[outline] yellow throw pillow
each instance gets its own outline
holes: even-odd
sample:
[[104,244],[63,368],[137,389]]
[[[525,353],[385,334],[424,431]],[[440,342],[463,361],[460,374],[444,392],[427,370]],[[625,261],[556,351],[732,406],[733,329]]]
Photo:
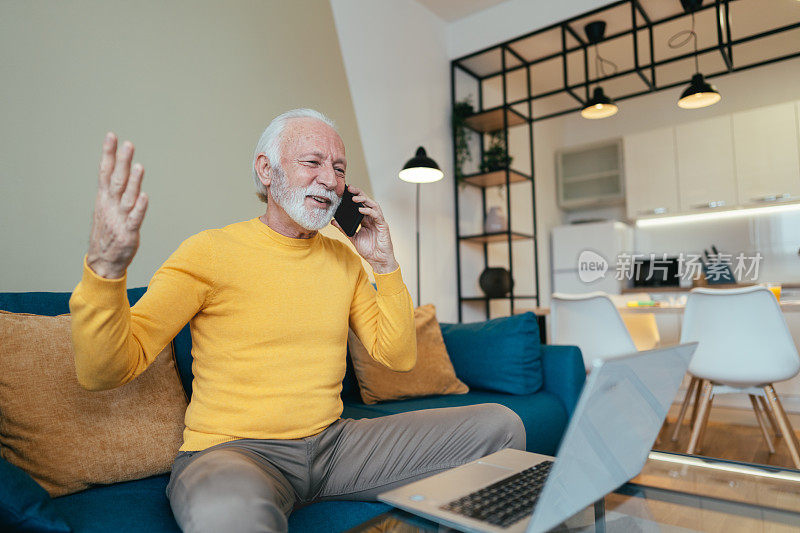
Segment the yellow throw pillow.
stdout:
[[125,385],[111,390],[95,392],[83,389],[77,380],[70,331],[70,317],[65,315],[54,317],[0,312],[0,450],[3,458],[26,471],[53,497],[76,492],[97,484],[110,484],[168,472],[181,444],[187,401],[179,379],[170,343],[144,372]]
[[353,331],[349,332],[348,343],[362,398],[365,404],[373,404],[382,401],[433,395],[452,394],[463,394],[468,392],[468,387],[456,377],[454,369],[446,350],[433,305],[429,304],[415,309],[415,315],[417,346],[417,361],[415,366],[410,372],[396,372],[375,361]]

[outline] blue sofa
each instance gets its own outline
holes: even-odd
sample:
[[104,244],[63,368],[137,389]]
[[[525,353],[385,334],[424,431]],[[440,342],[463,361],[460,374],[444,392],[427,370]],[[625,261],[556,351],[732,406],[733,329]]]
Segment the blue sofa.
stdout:
[[[373,418],[395,413],[428,408],[455,406],[494,402],[508,406],[520,416],[526,428],[528,451],[554,455],[584,383],[585,373],[581,353],[575,346],[539,346],[539,336],[536,330],[528,335],[532,344],[540,349],[541,389],[534,394],[517,395],[481,390],[473,386],[468,394],[437,396],[367,405],[361,401],[356,380],[348,357],[348,371],[343,383],[344,418]],[[128,482],[96,487],[77,493],[52,499],[49,503],[74,532],[97,532],[118,531],[150,533],[179,531],[164,492],[170,475],[166,474]],[[290,531],[302,532],[330,532],[346,530],[388,510],[388,505],[372,502],[341,502],[317,503],[295,510],[289,520]],[[0,293],[0,310],[46,315],[68,314],[69,293],[30,292],[26,293]],[[181,379],[187,394],[191,396],[191,338],[188,325],[174,339],[175,354]],[[19,476],[31,478],[0,458],[0,486],[11,483],[10,471],[16,470],[14,482],[20,483]],[[129,301],[133,304],[144,293],[145,288],[128,289]],[[446,333],[449,352],[451,347]]]

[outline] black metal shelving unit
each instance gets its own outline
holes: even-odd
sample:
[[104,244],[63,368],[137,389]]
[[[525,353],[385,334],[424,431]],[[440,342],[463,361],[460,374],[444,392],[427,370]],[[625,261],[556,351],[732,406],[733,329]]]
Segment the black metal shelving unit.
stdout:
[[[483,159],[485,135],[501,131],[507,156],[509,149],[509,128],[527,127],[530,158],[530,172],[526,173],[509,167],[501,170],[464,174],[461,180],[455,180],[456,252],[457,272],[458,312],[459,322],[463,321],[464,304],[483,305],[487,319],[491,318],[490,305],[492,300],[508,300],[511,314],[515,313],[517,300],[535,301],[535,306],[539,307],[539,294],[538,255],[536,234],[533,147],[533,133],[531,117],[531,85],[529,71],[527,84],[528,96],[526,116],[509,105],[508,92],[506,77],[507,55],[514,57],[516,62],[523,59],[507,46],[500,45],[501,61],[502,105],[484,109],[483,80],[455,60],[451,62],[451,94],[452,106],[456,105],[456,72],[458,68],[474,79],[477,84],[478,111],[466,118],[468,128],[479,135],[479,159]],[[509,274],[514,279],[513,242],[528,241],[533,250],[533,276],[536,290],[532,295],[529,291],[519,292],[516,286],[507,297],[496,298],[462,294],[462,246],[482,246],[484,268],[489,267],[489,246],[495,243],[506,243]],[[474,234],[461,234],[460,229],[460,198],[462,186],[480,189],[481,201],[481,221],[485,219],[487,212],[486,190],[499,187],[506,187],[505,212],[507,220],[507,230],[498,232]],[[532,226],[530,231],[517,231],[511,228],[511,183],[530,182],[532,208],[531,217]],[[529,302],[526,307],[531,307]]]

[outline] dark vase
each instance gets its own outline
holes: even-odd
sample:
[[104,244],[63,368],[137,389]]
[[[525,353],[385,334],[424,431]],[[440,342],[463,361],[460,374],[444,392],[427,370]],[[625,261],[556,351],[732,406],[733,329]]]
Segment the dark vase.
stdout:
[[491,298],[496,298],[503,297],[509,294],[513,287],[514,283],[509,272],[505,268],[499,267],[489,267],[482,272],[479,279],[479,283],[480,287],[486,295]]

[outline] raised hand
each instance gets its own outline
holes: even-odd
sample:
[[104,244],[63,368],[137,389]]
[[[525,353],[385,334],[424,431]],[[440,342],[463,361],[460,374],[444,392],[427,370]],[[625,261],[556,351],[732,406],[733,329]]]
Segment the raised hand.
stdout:
[[[372,266],[374,271],[379,274],[388,273],[396,270],[399,266],[394,256],[393,247],[388,227],[381,209],[377,202],[367,197],[359,188],[348,186],[349,190],[354,194],[353,202],[365,204],[358,209],[364,216],[359,231],[352,237],[348,237],[355,247],[358,253]],[[333,224],[345,233],[334,219]]]
[[148,203],[147,195],[139,190],[144,172],[142,165],[137,163],[131,166],[135,146],[129,141],[125,141],[117,154],[117,137],[110,131],[105,138],[99,172],[98,187],[89,247],[87,255],[87,264],[96,273],[102,277],[111,279],[122,277],[137,251],[140,237],[139,233]]

